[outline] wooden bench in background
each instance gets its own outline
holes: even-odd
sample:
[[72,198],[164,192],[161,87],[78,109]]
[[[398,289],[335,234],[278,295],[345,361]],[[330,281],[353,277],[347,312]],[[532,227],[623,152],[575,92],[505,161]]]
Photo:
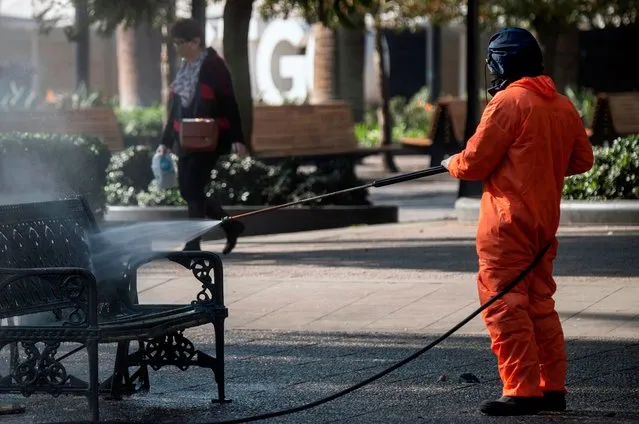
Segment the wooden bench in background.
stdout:
[[37,132],[59,134],[71,134],[97,136],[103,140],[111,151],[118,151],[124,149],[124,142],[117,118],[112,108],[108,107],[94,107],[96,108],[64,110],[3,111],[0,115],[0,132]]
[[639,134],[639,92],[628,92],[626,93],[601,93],[596,96],[595,110],[594,111],[589,133],[592,144],[596,146],[602,145],[606,142],[611,142],[618,137],[636,134]]
[[[446,155],[451,155],[459,152],[464,145],[464,136],[466,121],[466,99],[461,99],[448,97],[438,100],[430,128],[428,132],[428,137],[424,138],[403,138],[399,141],[404,150],[431,156],[431,166],[437,165],[443,160]],[[480,101],[480,115],[486,105],[486,101]]]
[[280,106],[258,105],[254,107],[252,144],[253,156],[259,159],[273,159],[292,158],[305,159],[335,156],[347,156],[358,158],[399,149],[399,146],[384,146],[368,148],[360,146],[354,132],[354,123],[350,106],[343,102],[334,102],[327,104],[284,105]]

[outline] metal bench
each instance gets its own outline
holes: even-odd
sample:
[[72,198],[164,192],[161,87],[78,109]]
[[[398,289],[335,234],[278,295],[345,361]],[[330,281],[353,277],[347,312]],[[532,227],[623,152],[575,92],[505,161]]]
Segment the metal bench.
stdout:
[[596,98],[595,108],[592,119],[591,126],[589,133],[591,142],[594,146],[600,146],[606,143],[612,143],[616,138],[635,134],[639,134],[639,92],[628,92],[626,93],[599,93]]
[[[83,394],[88,397],[92,420],[99,421],[99,393],[116,398],[150,388],[148,366],[155,370],[171,364],[183,370],[193,365],[211,369],[217,384],[218,398],[214,402],[225,402],[224,379],[224,321],[228,314],[223,297],[223,267],[219,256],[209,252],[122,252],[117,261],[112,255],[99,255],[109,249],[84,199],[75,199],[0,206],[0,319],[18,319],[18,325],[0,325],[0,348],[10,345],[12,349],[9,375],[0,376],[0,393],[22,393],[25,397],[35,393],[64,394]],[[167,259],[181,265],[192,273],[196,283],[192,287],[194,296],[191,304],[138,304],[136,272],[141,265],[157,259]],[[185,329],[212,323],[215,335],[215,357],[196,350],[192,342],[183,335]],[[117,343],[116,357],[112,375],[102,382],[98,382],[98,347],[99,343]],[[85,348],[88,355],[88,382],[69,374],[62,361]],[[57,354],[62,343],[76,343],[81,345],[62,356]],[[131,342],[137,343],[137,349],[130,351]]]

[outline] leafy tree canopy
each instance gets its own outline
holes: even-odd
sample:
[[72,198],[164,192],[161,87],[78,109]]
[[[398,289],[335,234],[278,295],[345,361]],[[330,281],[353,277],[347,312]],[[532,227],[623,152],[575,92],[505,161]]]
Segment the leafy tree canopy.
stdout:
[[458,2],[451,0],[265,0],[260,7],[260,13],[264,19],[281,18],[287,18],[292,15],[300,16],[311,22],[320,22],[328,26],[361,27],[364,23],[364,17],[368,15],[372,16],[376,23],[387,28],[407,28],[413,26],[418,18],[427,18],[436,21],[446,21],[460,16]]
[[[166,19],[166,13],[172,0],[52,0],[35,0],[35,4],[39,11],[36,16],[44,32],[49,31],[63,19],[65,10],[72,10],[77,7],[81,7],[86,2],[88,17],[86,24],[96,27],[97,31],[105,35],[111,35],[119,25],[123,24],[127,27],[134,27],[141,23],[150,23],[154,25],[159,25]],[[78,28],[70,26],[65,28],[68,37],[73,41],[77,35]]]

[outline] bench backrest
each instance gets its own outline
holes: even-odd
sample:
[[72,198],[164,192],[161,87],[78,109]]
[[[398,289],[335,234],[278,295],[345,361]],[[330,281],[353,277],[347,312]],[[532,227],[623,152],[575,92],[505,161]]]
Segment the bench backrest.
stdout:
[[273,106],[259,105],[254,108],[252,147],[254,156],[258,158],[267,158],[335,154],[352,152],[358,148],[358,143],[354,130],[354,124],[350,104],[343,102],[334,102],[330,103],[314,105],[310,104]]
[[639,92],[630,92],[626,93],[599,93],[597,97],[591,125],[592,132],[591,141],[593,145],[600,145],[606,142],[611,142],[617,137],[635,134],[639,134]]
[[[7,205],[0,205],[0,268],[29,268],[78,267],[91,270],[91,261],[89,235],[96,230],[96,225],[85,201],[81,198],[65,200]],[[8,276],[0,273],[0,318],[24,315],[25,311],[32,313],[49,310],[51,305],[70,306],[59,302],[64,298],[59,291],[59,286],[41,278],[33,277],[14,282],[9,285],[5,281]]]
[[[448,97],[440,99],[437,103],[437,108],[430,136],[433,139],[437,136],[443,137],[445,142],[456,142],[460,147],[464,147],[465,143],[464,137],[465,133],[467,110],[467,99],[453,98]],[[479,100],[479,116],[483,113],[487,103],[485,100]],[[437,127],[439,126],[440,133],[436,135]]]

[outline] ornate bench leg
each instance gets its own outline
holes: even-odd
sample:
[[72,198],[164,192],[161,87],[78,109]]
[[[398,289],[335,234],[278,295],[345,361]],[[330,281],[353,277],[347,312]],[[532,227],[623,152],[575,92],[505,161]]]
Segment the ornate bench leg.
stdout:
[[[139,347],[137,352],[129,353],[130,341],[119,342],[117,348],[114,368],[112,376],[102,383],[103,390],[108,392],[109,398],[115,400],[121,400],[123,395],[130,395],[139,391],[148,391],[150,387],[147,364],[144,361],[144,341],[138,340]],[[131,375],[129,371],[131,365],[139,368]],[[136,382],[140,386],[136,388]]]
[[216,348],[216,362],[214,374],[218,389],[218,399],[213,399],[212,403],[220,403],[231,402],[231,400],[225,398],[225,368],[224,335],[224,318],[217,318],[213,323],[215,332]]
[[87,342],[87,350],[89,362],[89,377],[88,398],[93,422],[99,422],[99,390],[98,367],[98,344],[97,340],[91,340]]

